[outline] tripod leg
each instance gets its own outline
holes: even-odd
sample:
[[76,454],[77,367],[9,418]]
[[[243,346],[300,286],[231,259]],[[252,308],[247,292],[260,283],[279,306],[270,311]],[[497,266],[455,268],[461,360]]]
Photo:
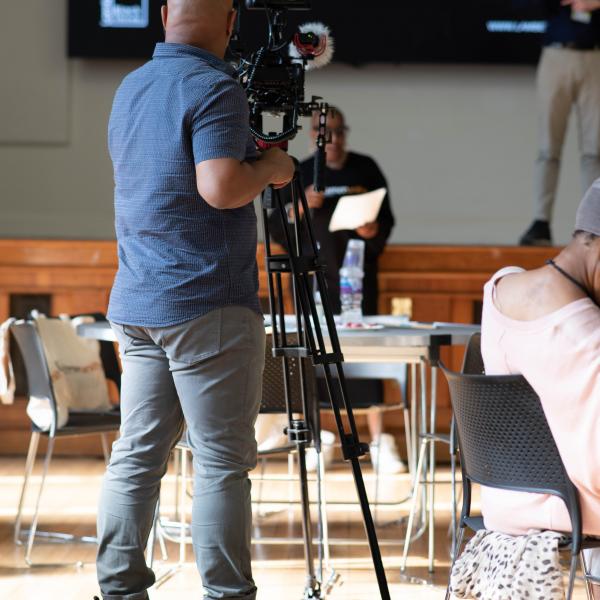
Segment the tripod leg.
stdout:
[[316,578],[314,570],[314,563],[312,541],[312,530],[310,514],[310,506],[308,486],[308,478],[306,464],[305,446],[303,443],[298,445],[299,478],[301,495],[302,519],[304,546],[307,577],[305,592],[305,598],[320,598],[320,586]]

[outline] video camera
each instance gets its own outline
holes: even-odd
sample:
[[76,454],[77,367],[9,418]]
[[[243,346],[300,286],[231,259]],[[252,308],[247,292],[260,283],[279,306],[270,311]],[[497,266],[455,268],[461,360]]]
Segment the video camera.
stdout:
[[[239,79],[246,92],[250,107],[250,130],[260,148],[277,146],[287,150],[288,142],[296,136],[301,127],[298,120],[302,117],[311,117],[315,113],[319,113],[319,134],[317,140],[317,152],[315,156],[315,189],[322,190],[324,186],[321,175],[324,171],[326,138],[326,118],[329,107],[320,97],[314,96],[307,102],[305,98],[305,74],[308,69],[321,67],[329,63],[333,55],[333,41],[326,26],[319,23],[308,23],[300,26],[291,38],[286,36],[288,10],[300,11],[311,9],[311,0],[244,0],[247,10],[261,10],[265,12],[268,26],[268,40],[258,51],[245,55],[242,46],[243,34],[241,22],[241,11],[238,11],[238,26],[234,38],[239,54]],[[264,132],[263,117],[266,113],[283,118],[281,132]]]

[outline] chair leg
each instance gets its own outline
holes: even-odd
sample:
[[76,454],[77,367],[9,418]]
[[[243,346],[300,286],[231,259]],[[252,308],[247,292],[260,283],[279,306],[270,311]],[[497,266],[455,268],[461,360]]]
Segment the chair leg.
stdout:
[[451,558],[454,559],[456,551],[457,537],[457,502],[456,479],[456,454],[452,451],[451,458],[451,512],[452,510],[451,519]]
[[580,559],[582,571],[584,577],[586,593],[587,600],[593,600],[594,597],[593,584],[588,577],[589,577],[589,574],[584,551],[580,551]]
[[454,549],[451,566],[450,566],[448,578],[448,585],[446,591],[445,600],[450,600],[451,593],[450,586],[452,571],[454,564],[460,553],[460,548],[461,548],[464,535],[464,527],[461,527],[458,532],[456,541],[457,545]]
[[[428,558],[429,564],[428,569],[430,573],[434,573],[435,545],[435,477],[436,473],[435,452],[435,443],[432,439],[430,443],[429,486],[429,527]],[[437,396],[436,392],[437,378],[437,368],[433,366],[431,368],[430,415],[430,430],[431,434],[436,434],[436,418]]]
[[174,520],[178,522],[180,518],[179,513],[179,504],[180,482],[180,451],[177,449],[175,449],[173,455],[173,467],[175,475],[175,496],[174,503],[175,509]]
[[410,417],[410,411],[408,406],[403,410],[404,422],[405,436],[407,455],[407,465],[410,473],[412,473],[413,467],[414,466],[412,452],[412,437]]
[[574,586],[576,573],[577,569],[577,565],[579,558],[577,554],[572,554],[570,564],[569,577],[568,588],[566,596],[566,600],[571,600]]
[[423,468],[427,450],[427,439],[422,439],[419,456],[415,473],[415,477],[412,490],[412,497],[404,545],[402,561],[401,562],[401,570],[403,573],[406,569],[406,566],[411,539],[414,520],[417,509],[417,503],[420,484],[420,474]]
[[[377,444],[377,448],[376,450],[377,454],[375,474],[375,483],[374,506],[374,512],[373,516],[375,525],[378,525],[379,504],[380,479],[381,451],[381,438]],[[380,413],[380,419],[382,416]]]
[[290,517],[294,516],[293,515],[293,506],[295,490],[294,483],[295,457],[293,453],[289,453],[287,458],[288,460],[288,512]]
[[28,566],[32,566],[31,557],[39,515],[39,510],[41,498],[48,470],[52,455],[54,444],[54,438],[50,437],[48,439],[48,443],[39,490],[35,506],[34,514],[28,538],[25,560]]
[[262,511],[263,493],[264,480],[266,468],[267,459],[263,456],[260,461],[260,474],[258,484],[257,499],[256,503],[257,509],[257,513],[258,517],[263,517],[264,515]]
[[157,534],[157,530],[160,511],[160,498],[156,504],[154,514],[153,524],[151,529],[147,543],[146,550],[146,561],[149,568],[152,569],[154,561],[154,550]]
[[411,364],[411,394],[410,407],[409,405],[411,424],[411,466],[410,470],[413,477],[413,482],[416,477],[417,449],[417,437],[418,439],[417,424],[418,403],[417,394],[417,364]]
[[40,432],[32,432],[26,462],[24,478],[20,497],[18,507],[14,530],[14,544],[21,544],[20,535],[21,537],[22,510],[28,487],[29,480],[35,463],[40,436]]
[[[331,564],[328,523],[328,517],[325,482],[325,465],[321,453],[317,453],[317,481],[319,502],[318,505],[318,512],[320,521],[321,533],[321,542],[323,550],[323,561],[326,569],[332,570]],[[321,581],[323,581],[323,573],[321,573]]]
[[456,549],[457,521],[457,501],[456,478],[456,463],[457,459],[456,446],[456,428],[454,416],[452,418],[451,422],[450,439],[451,476],[451,521],[450,525],[451,529],[451,559],[454,560]]
[[110,461],[110,446],[108,440],[108,436],[105,432],[100,434],[103,454],[106,466],[108,466]]
[[180,502],[179,513],[180,511],[180,530],[179,553],[179,560],[180,564],[184,564],[186,557],[186,524],[185,507],[187,484],[187,450],[182,448],[181,451],[181,479]]

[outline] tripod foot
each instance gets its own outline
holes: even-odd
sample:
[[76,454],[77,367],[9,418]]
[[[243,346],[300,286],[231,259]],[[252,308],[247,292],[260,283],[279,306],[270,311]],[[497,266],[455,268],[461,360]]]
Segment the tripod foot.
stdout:
[[305,589],[303,597],[303,600],[321,599],[325,597],[321,595],[321,588],[319,583],[312,585],[308,585]]

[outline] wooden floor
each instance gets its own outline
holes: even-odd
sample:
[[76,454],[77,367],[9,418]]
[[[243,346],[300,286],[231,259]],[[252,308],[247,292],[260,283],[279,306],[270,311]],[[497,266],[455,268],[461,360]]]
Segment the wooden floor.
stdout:
[[[24,459],[0,459],[0,600],[90,600],[98,591],[95,579],[94,546],[73,544],[36,544],[33,560],[43,562],[84,561],[84,566],[26,568],[23,558],[24,550],[12,543],[12,527],[24,465]],[[426,536],[414,543],[411,551],[408,572],[415,582],[406,582],[399,569],[404,528],[395,521],[407,513],[406,503],[400,507],[386,507],[378,510],[376,516],[391,595],[394,600],[430,600],[443,598],[448,564],[449,485],[436,486],[436,570],[433,576],[428,575]],[[341,464],[334,466],[327,478],[327,496],[330,503],[329,515],[330,533],[333,538],[354,540],[332,545],[332,564],[340,579],[327,597],[333,600],[365,600],[378,598],[376,582],[367,547],[362,545],[364,534],[357,506],[338,504],[354,499],[354,488],[347,466]],[[84,535],[94,535],[97,498],[104,466],[97,460],[56,458],[53,462],[42,504],[41,527]],[[253,550],[255,579],[259,588],[258,600],[298,600],[302,599],[305,579],[302,546],[286,543],[282,545],[255,544]],[[297,487],[285,481],[266,484],[262,490],[263,503],[255,516],[255,535],[283,539],[287,536],[300,537],[299,513],[274,502],[287,500]],[[152,600],[182,600],[202,597],[199,579],[189,551],[185,567],[157,590],[151,590]],[[408,489],[408,476],[386,477],[380,487],[380,499],[390,502],[403,497]],[[163,485],[162,512],[168,516],[174,509],[174,476],[170,471]],[[157,561],[155,569],[159,576],[177,561],[178,554],[175,545],[168,543],[169,561]],[[285,474],[285,463],[271,463],[267,472],[276,477]],[[372,499],[374,481],[371,471],[365,467],[365,478]],[[255,499],[262,492],[256,481],[252,492]],[[575,598],[582,599],[586,596],[580,586]],[[442,470],[440,478],[448,480],[448,470]],[[40,477],[34,477],[32,493]]]

